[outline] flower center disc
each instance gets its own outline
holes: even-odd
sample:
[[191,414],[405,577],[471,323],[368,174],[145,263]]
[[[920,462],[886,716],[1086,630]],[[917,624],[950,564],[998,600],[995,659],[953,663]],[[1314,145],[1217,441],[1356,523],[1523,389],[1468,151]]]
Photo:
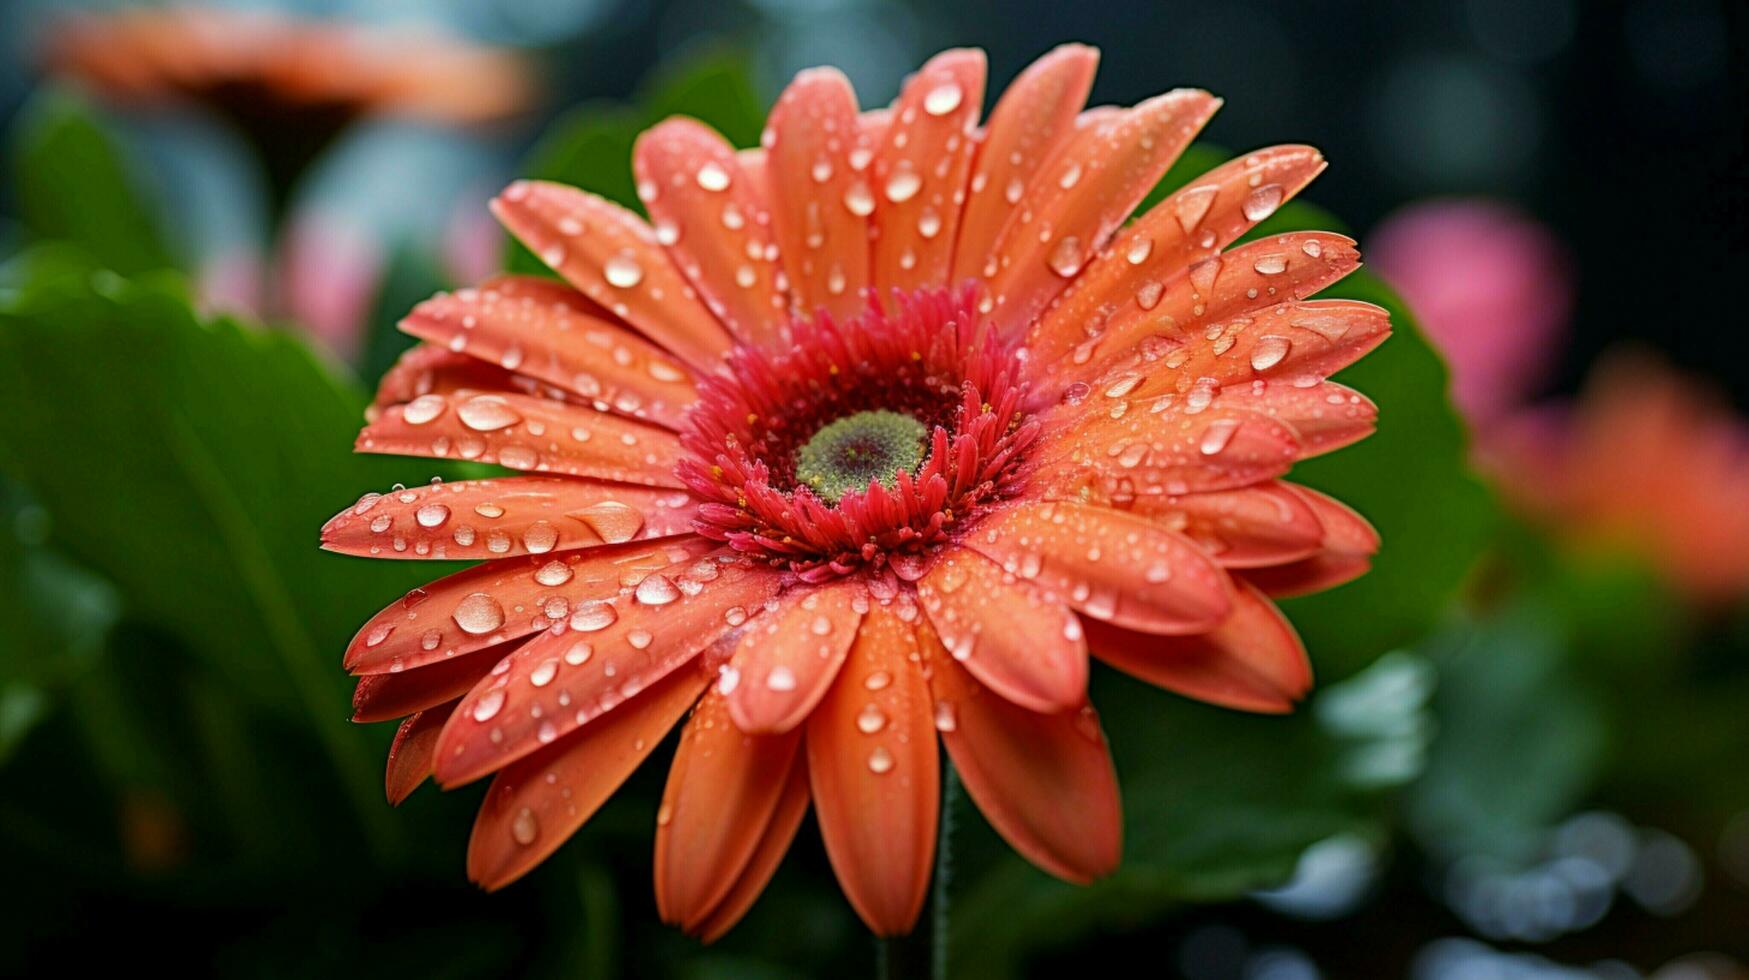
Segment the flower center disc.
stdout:
[[842,417],[820,428],[800,449],[796,458],[796,479],[824,500],[835,505],[847,493],[864,491],[875,480],[892,490],[897,474],[902,471],[915,473],[923,461],[927,430],[923,423],[906,414],[885,410],[870,410]]

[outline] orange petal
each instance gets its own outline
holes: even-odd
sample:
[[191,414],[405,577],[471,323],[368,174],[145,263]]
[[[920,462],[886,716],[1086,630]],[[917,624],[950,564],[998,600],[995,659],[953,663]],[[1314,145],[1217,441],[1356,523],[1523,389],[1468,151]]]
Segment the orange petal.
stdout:
[[1313,383],[1276,381],[1223,388],[1214,400],[1216,405],[1268,417],[1288,425],[1295,433],[1303,457],[1317,456],[1351,444],[1371,434],[1375,430],[1378,414],[1377,406],[1363,395],[1342,385],[1329,381]]
[[728,711],[742,732],[771,733],[788,731],[800,723],[821,699],[837,674],[855,638],[869,600],[861,580],[843,579],[820,587],[801,586],[779,599],[775,607],[757,616],[744,631],[720,677],[719,689],[727,696]]
[[681,451],[678,436],[668,429],[579,406],[510,392],[462,390],[449,395],[427,395],[406,404],[388,407],[358,435],[355,447],[358,452],[460,459],[501,465],[515,470],[552,472],[651,486],[682,487],[672,468]]
[[877,936],[907,933],[915,923],[926,897],[935,847],[939,800],[939,764],[927,685],[916,661],[919,653],[914,631],[888,609],[876,606],[866,618],[840,678],[809,719],[806,738],[811,788],[827,853],[842,888],[857,913]]
[[1034,712],[1067,711],[1085,702],[1088,669],[1087,650],[1079,620],[1061,600],[1044,595],[977,552],[961,548],[944,553],[917,584],[918,598],[943,643],[966,669],[1002,697]]
[[1080,128],[1029,187],[1028,207],[1012,215],[991,254],[995,272],[987,277],[999,321],[1016,325],[1030,322],[1081,270],[1129,216],[1221,104],[1207,92],[1186,89],[1169,92],[1142,103],[1108,124]]
[[557,183],[518,180],[492,201],[493,212],[511,233],[592,300],[626,320],[640,332],[695,367],[710,369],[730,346],[730,337],[660,246],[655,232],[632,212],[592,194]]
[[819,68],[801,72],[780,97],[770,113],[769,185],[774,229],[799,310],[805,315],[822,308],[841,320],[858,316],[864,308],[863,289],[869,282],[868,216],[874,204],[866,173],[875,145],[858,124],[855,94],[848,80],[834,68]]
[[508,766],[492,782],[472,830],[467,857],[467,876],[488,890],[496,890],[519,878],[558,848],[603,804],[659,743],[706,686],[709,679],[701,672],[683,669],[661,680],[620,711],[612,712],[587,729]]
[[435,774],[445,787],[461,784],[496,770],[613,711],[663,677],[683,666],[742,619],[732,611],[756,607],[776,593],[779,577],[767,569],[721,564],[713,557],[646,576],[626,596],[582,607],[511,654],[463,698],[456,714],[441,736]]
[[1235,489],[1283,476],[1301,456],[1300,438],[1290,426],[1263,414],[1215,404],[1215,391],[1197,386],[1183,394],[1139,395],[1138,374],[1107,379],[1087,391],[1079,404],[1064,404],[1053,411],[1064,420],[1037,446],[1034,481],[1039,490],[1052,496],[1077,497],[1089,492],[1095,499],[1126,500],[1149,495],[1177,495]]
[[372,404],[366,411],[366,420],[375,420],[387,407],[408,403],[423,395],[432,394],[444,395],[460,390],[516,390],[519,380],[534,385],[529,379],[522,379],[496,365],[428,343],[420,343],[403,353],[397,361],[381,378]]
[[1217,342],[1235,327],[1266,318],[1260,314],[1281,304],[1305,299],[1359,267],[1359,254],[1350,238],[1327,232],[1296,232],[1251,242],[1191,266],[1184,275],[1166,282],[1144,278],[1133,280],[1134,292],[1128,299],[1107,304],[1105,313],[1077,323],[1060,324],[1052,331],[1034,330],[1027,345],[1032,356],[1047,364],[1060,360],[1076,373],[1084,373],[1131,355],[1169,369],[1174,377],[1204,344],[1217,356],[1228,349]]
[[352,702],[354,723],[370,723],[404,717],[460,697],[477,684],[509,651],[489,649],[431,664],[419,669],[365,675],[357,682]]
[[571,287],[539,276],[504,276],[471,288],[440,294],[416,306],[400,324],[401,330],[437,345],[481,359],[565,390],[602,407],[674,428],[696,397],[692,372],[666,352],[611,318],[609,313]]
[[973,135],[984,94],[986,68],[984,52],[973,49],[953,49],[934,56],[908,80],[894,107],[893,120],[874,159],[867,188],[873,199],[872,283],[885,300],[887,290],[938,286],[948,281],[973,148]]
[[1312,507],[1324,529],[1323,544],[1314,555],[1293,563],[1264,568],[1248,569],[1242,573],[1244,578],[1271,596],[1288,597],[1313,593],[1347,583],[1370,569],[1372,555],[1377,552],[1380,542],[1378,534],[1365,519],[1344,504],[1308,488],[1294,485],[1290,488]]
[[1200,635],[1164,637],[1134,632],[1098,623],[1088,622],[1088,640],[1096,656],[1105,662],[1150,683],[1199,700],[1241,710],[1274,713],[1285,712],[1312,687],[1311,665],[1297,634],[1275,606],[1254,587],[1241,583],[1234,591],[1233,613],[1214,630]]
[[1275,146],[1222,165],[1175,192],[1115,236],[1042,318],[1037,329],[1044,334],[1079,335],[1085,324],[1099,322],[1112,311],[1132,303],[1143,283],[1165,284],[1182,276],[1189,267],[1215,255],[1297,193],[1327,166],[1321,154],[1311,146]]
[[589,601],[614,596],[628,582],[635,582],[649,573],[700,556],[721,546],[699,537],[686,537],[548,556],[535,556],[484,563],[416,588],[366,622],[348,646],[344,663],[351,672],[366,674],[411,670],[547,629]]
[[1079,44],[1065,44],[1044,55],[1024,70],[1004,92],[988,120],[985,138],[977,149],[964,210],[951,280],[977,275],[988,256],[994,254],[996,241],[1035,175],[1069,137],[1092,84],[1099,57],[1097,49]]
[[456,705],[453,701],[422,710],[407,717],[398,728],[388,753],[385,776],[385,795],[391,805],[398,806],[431,775],[433,758],[439,732]]
[[924,626],[918,631],[929,666],[936,727],[960,778],[978,808],[1009,844],[1040,869],[1075,883],[1084,883],[1115,870],[1122,852],[1122,815],[1116,774],[1096,716],[1089,705],[1053,714],[1037,714],[990,694],[946,654]]
[[728,891],[714,908],[696,921],[685,925],[705,943],[714,942],[740,921],[761,894],[789,848],[807,810],[810,797],[807,765],[799,754],[792,762],[782,795],[752,854]]
[[1085,615],[1127,628],[1159,633],[1193,633],[1210,629],[1225,619],[1231,608],[1231,585],[1226,574],[1201,549],[1182,536],[1134,514],[1066,501],[1022,504],[1005,508],[987,517],[963,543],[1000,563],[1003,569],[1064,600]]
[[801,738],[799,730],[772,736],[746,734],[731,721],[725,697],[716,691],[706,692],[682,733],[658,814],[654,864],[656,903],[663,921],[693,930],[722,902],[752,858],[782,799]]
[[695,120],[675,116],[640,134],[634,150],[633,164],[642,198],[674,263],[685,272],[704,302],[734,336],[748,343],[771,344],[777,340],[790,312],[776,241],[772,237],[764,183],[747,178],[733,149],[719,134]]
[[336,515],[321,529],[322,548],[344,554],[389,558],[488,559],[555,552],[689,533],[696,503],[686,492],[556,477],[515,477],[434,484],[372,495]]
[[1235,490],[1170,497],[1139,497],[1127,508],[1186,535],[1225,568],[1245,568],[1280,564],[1299,560],[1318,552],[1325,533],[1314,511],[1294,489],[1277,481]]

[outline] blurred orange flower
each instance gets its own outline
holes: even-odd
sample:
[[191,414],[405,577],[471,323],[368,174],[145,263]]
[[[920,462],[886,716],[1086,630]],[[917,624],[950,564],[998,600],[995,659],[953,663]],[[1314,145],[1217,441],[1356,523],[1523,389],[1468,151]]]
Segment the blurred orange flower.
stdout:
[[1681,374],[1650,355],[1632,354],[1610,357],[1597,368],[1576,405],[1522,413],[1483,444],[1486,462],[1510,497],[1525,510],[1580,545],[1629,548],[1651,560],[1670,580],[1701,602],[1730,602],[1749,594],[1749,428],[1704,381]]
[[916,72],[890,110],[860,111],[846,78],[830,68],[801,73],[776,103],[759,148],[738,151],[696,120],[669,119],[638,140],[633,168],[652,222],[575,187],[519,181],[494,201],[501,222],[564,279],[505,277],[420,304],[402,326],[423,341],[385,378],[359,449],[496,463],[528,474],[368,494],[323,528],[325,548],[381,558],[484,559],[483,564],[416,589],[363,626],[347,653],[360,721],[406,716],[390,760],[388,791],[398,801],[430,774],[449,787],[496,773],[470,842],[469,875],[491,889],[524,875],[576,830],[690,710],[656,821],[655,892],[663,918],[709,939],[730,928],[763,890],[811,804],[845,895],[873,931],[907,932],[923,906],[937,838],[940,740],[973,801],[1016,849],[1049,873],[1080,883],[1118,864],[1122,819],[1114,770],[1087,692],[1089,654],[1174,692],[1249,711],[1287,711],[1312,683],[1305,650],[1270,598],[1338,585],[1365,571],[1378,540],[1366,522],[1335,500],[1280,480],[1297,460],[1357,441],[1374,428],[1374,405],[1325,377],[1371,350],[1389,334],[1386,312],[1364,302],[1306,299],[1359,264],[1354,242],[1334,233],[1291,233],[1224,250],[1323,169],[1322,156],[1303,145],[1266,148],[1203,175],[1127,227],[1123,223],[1220,104],[1205,91],[1177,90],[1128,108],[1083,109],[1097,53],[1071,44],[1024,71],[980,129],[986,59],[975,49],[944,52]]

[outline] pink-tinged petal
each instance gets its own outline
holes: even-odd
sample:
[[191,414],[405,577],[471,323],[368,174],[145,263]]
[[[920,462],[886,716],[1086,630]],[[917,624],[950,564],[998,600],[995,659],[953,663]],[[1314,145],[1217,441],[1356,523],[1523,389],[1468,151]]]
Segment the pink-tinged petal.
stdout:
[[1103,314],[1073,323],[1055,323],[1048,333],[1042,326],[1032,333],[1027,344],[1030,354],[1044,363],[1063,362],[1066,375],[1094,373],[1118,358],[1135,355],[1173,369],[1190,358],[1189,350],[1211,342],[1204,337],[1215,324],[1225,333],[1233,325],[1282,304],[1305,299],[1359,267],[1359,254],[1351,239],[1328,232],[1297,232],[1250,242],[1191,266],[1184,275],[1166,282],[1139,278],[1129,299],[1102,307]]
[[345,668],[359,675],[413,670],[544,630],[599,600],[613,597],[651,573],[699,557],[721,546],[700,537],[678,537],[649,544],[628,544],[553,555],[506,559],[478,565],[416,588],[368,620],[350,642],[344,660]]
[[1060,501],[1021,504],[1003,508],[985,518],[963,543],[999,563],[1004,570],[1065,601],[1084,615],[1131,629],[1168,634],[1201,632],[1220,624],[1232,608],[1232,586],[1225,572],[1204,552],[1185,537],[1140,516],[1079,503]]
[[606,715],[683,665],[742,620],[734,611],[755,608],[777,592],[780,577],[768,570],[721,563],[710,557],[646,576],[626,593],[608,603],[582,607],[511,654],[467,694],[440,739],[435,772],[440,783],[450,787],[484,776]]
[[1370,569],[1372,556],[1377,552],[1380,541],[1378,534],[1365,519],[1346,506],[1322,494],[1304,487],[1294,486],[1293,490],[1312,507],[1325,531],[1324,540],[1319,550],[1311,556],[1292,563],[1271,567],[1248,569],[1241,573],[1243,578],[1273,597],[1289,597],[1315,593],[1352,581]]
[[1218,167],[1174,193],[1115,236],[1042,318],[1037,330],[1046,335],[1081,333],[1085,324],[1103,321],[1114,310],[1133,303],[1144,284],[1164,285],[1184,275],[1188,268],[1217,254],[1305,187],[1326,165],[1322,155],[1313,147],[1288,145],[1268,148]]
[[560,846],[607,800],[664,738],[709,682],[700,671],[682,670],[660,680],[622,710],[610,713],[596,724],[505,768],[492,782],[474,825],[467,856],[468,877],[489,891],[504,887],[532,869]]
[[751,860],[783,797],[802,737],[798,730],[778,735],[749,735],[732,723],[725,697],[715,691],[706,692],[682,733],[658,814],[654,862],[655,899],[662,920],[693,931],[724,899]]
[[789,304],[763,183],[747,178],[732,147],[717,133],[695,120],[675,116],[640,135],[634,151],[633,164],[642,197],[656,227],[658,238],[695,287],[707,307],[743,342],[769,345],[781,339],[781,329],[788,318]]
[[957,48],[936,55],[908,80],[894,107],[893,120],[872,163],[867,190],[873,199],[872,282],[885,302],[887,290],[941,285],[948,280],[973,150],[973,135],[984,94],[986,67],[983,51]]
[[805,759],[798,755],[792,762],[782,795],[752,854],[728,891],[710,912],[695,922],[686,923],[685,927],[706,943],[714,942],[740,921],[764,890],[790,846],[806,813],[810,799],[808,769]]
[[1054,712],[1072,709],[1085,702],[1088,671],[1087,649],[1079,620],[1059,598],[1047,596],[977,552],[962,548],[944,553],[917,585],[918,598],[942,643],[978,680],[1002,697],[1033,712]]
[[1296,490],[1278,481],[1235,490],[1170,497],[1138,497],[1126,508],[1187,536],[1224,568],[1247,568],[1282,564],[1306,558],[1319,551],[1325,532],[1314,511]]
[[1013,213],[990,256],[993,264],[977,271],[986,278],[999,321],[1016,325],[1028,323],[1081,271],[1155,185],[1220,105],[1220,100],[1200,90],[1177,90],[1148,100],[1109,123],[1078,129],[1061,151],[1045,165],[1028,190],[1028,207]]
[[1143,375],[1130,373],[1107,378],[1080,393],[1078,402],[1064,404],[1053,410],[1058,421],[1035,450],[1034,484],[1042,494],[1061,497],[1087,496],[1121,503],[1140,496],[1179,495],[1241,488],[1281,476],[1302,456],[1299,435],[1287,424],[1258,413],[1215,404],[1216,390],[1198,385],[1182,393],[1141,396]]
[[1120,860],[1122,844],[1122,813],[1115,770],[1095,713],[1090,705],[1052,714],[1037,714],[992,694],[950,658],[924,627],[918,632],[929,664],[936,727],[966,791],[991,824],[1013,848],[1042,870],[1075,883],[1085,883],[1113,871]]
[[674,428],[696,397],[692,372],[657,346],[613,320],[607,312],[571,287],[540,277],[505,276],[475,287],[438,295],[416,306],[400,324],[402,330],[433,344],[476,357],[565,390],[600,407]]
[[372,404],[366,411],[367,420],[377,419],[386,408],[407,403],[427,394],[447,395],[460,390],[519,390],[518,381],[527,382],[529,392],[536,388],[531,379],[518,379],[516,375],[497,366],[434,344],[421,343],[406,351],[381,378]]
[[453,701],[422,710],[406,718],[399,727],[389,749],[385,774],[385,795],[391,806],[398,806],[431,775],[433,758],[439,733],[455,706]]
[[470,690],[510,651],[506,648],[485,650],[437,662],[418,669],[361,676],[357,683],[352,701],[354,722],[369,723],[401,718],[459,698]]
[[642,334],[697,368],[709,370],[730,346],[730,337],[663,250],[654,231],[632,212],[585,191],[550,182],[518,181],[492,201],[492,209],[507,229],[586,296],[631,324]]
[[386,558],[472,560],[543,554],[689,533],[697,502],[682,491],[555,477],[513,477],[434,484],[372,495],[336,515],[321,529],[322,548],[344,554]]
[[863,288],[868,285],[870,268],[868,226],[873,200],[867,172],[876,145],[858,125],[856,97],[850,83],[837,69],[821,68],[801,72],[778,99],[770,114],[769,185],[774,228],[798,308],[805,314],[824,308],[839,320],[854,317],[864,309]]
[[994,254],[996,242],[1012,213],[1019,207],[1031,180],[1075,130],[1076,118],[1088,95],[1099,60],[1098,49],[1078,44],[1065,44],[1044,55],[1022,72],[1004,92],[988,120],[985,138],[977,149],[953,267],[953,281],[976,275],[988,256]]
[[1148,682],[1198,700],[1240,710],[1270,713],[1286,712],[1312,687],[1312,667],[1297,634],[1275,606],[1253,586],[1241,585],[1235,589],[1233,612],[1219,627],[1200,635],[1164,637],[1134,632],[1099,623],[1088,622],[1089,642],[1096,656],[1108,664]]
[[935,847],[939,802],[939,763],[932,717],[932,702],[918,660],[920,654],[914,630],[890,610],[878,606],[870,610],[839,679],[808,720],[806,737],[811,789],[826,851],[845,895],[866,925],[878,936],[902,935],[914,926],[927,894]]
[[649,486],[682,487],[672,468],[680,453],[679,438],[670,430],[586,407],[509,392],[461,390],[447,395],[427,395],[406,404],[387,407],[358,436],[355,447],[359,452],[458,459],[499,464],[515,470],[550,472]]
[[827,691],[847,655],[870,600],[860,579],[842,579],[820,587],[799,587],[779,599],[776,606],[750,622],[735,647],[718,685],[725,692],[730,716],[741,730],[752,733],[786,732],[802,722]]
[[1351,444],[1371,434],[1377,425],[1377,406],[1358,392],[1333,382],[1261,382],[1225,387],[1215,398],[1216,405],[1272,418],[1289,426],[1296,435],[1304,457],[1316,456]]

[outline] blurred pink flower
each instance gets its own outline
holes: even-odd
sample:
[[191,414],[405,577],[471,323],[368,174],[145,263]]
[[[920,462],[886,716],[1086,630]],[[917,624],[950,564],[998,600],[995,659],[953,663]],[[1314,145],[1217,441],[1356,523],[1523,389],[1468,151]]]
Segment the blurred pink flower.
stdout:
[[1678,588],[1702,603],[1723,603],[1743,598],[1749,591],[1749,427],[1704,380],[1682,374],[1649,354],[1616,354],[1599,364],[1576,403],[1525,411],[1490,432],[1482,449],[1483,465],[1493,473],[1510,501],[1578,547],[1593,549],[1624,548],[1645,556]]
[[341,216],[312,211],[292,216],[281,248],[278,307],[336,353],[349,358],[357,354],[363,341],[363,329],[380,285],[380,275],[386,263],[383,246],[372,233]]
[[1474,427],[1482,428],[1522,401],[1543,378],[1553,354],[1561,348],[1571,306],[1572,276],[1565,250],[1544,226],[1505,205],[1480,198],[1413,203],[1388,217],[1371,236],[1370,260],[1376,270],[1402,293],[1428,335],[1450,363],[1452,398]]

